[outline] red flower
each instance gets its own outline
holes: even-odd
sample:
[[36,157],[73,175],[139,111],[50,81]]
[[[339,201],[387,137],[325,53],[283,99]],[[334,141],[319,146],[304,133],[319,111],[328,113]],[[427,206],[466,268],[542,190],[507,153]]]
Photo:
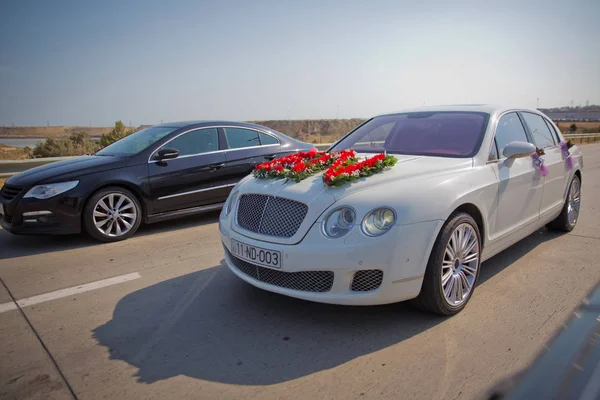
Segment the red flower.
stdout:
[[297,163],[299,164],[295,164],[292,168],[294,172],[299,173],[304,171],[308,168],[302,163]]

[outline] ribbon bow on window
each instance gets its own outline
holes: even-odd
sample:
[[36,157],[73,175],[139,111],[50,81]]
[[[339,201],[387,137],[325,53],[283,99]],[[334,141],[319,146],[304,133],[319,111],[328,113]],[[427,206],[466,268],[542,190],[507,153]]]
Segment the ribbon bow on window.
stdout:
[[573,145],[573,144],[570,140],[566,141],[562,140],[559,144],[561,149],[562,156],[564,157],[562,158],[566,160],[566,165],[569,170],[571,170],[573,166],[573,161],[571,156],[569,150]]
[[539,171],[541,176],[547,176],[549,171],[547,166],[544,163],[544,159],[541,157],[546,154],[545,153],[543,149],[539,148],[536,148],[536,152],[530,157],[532,157],[535,168]]

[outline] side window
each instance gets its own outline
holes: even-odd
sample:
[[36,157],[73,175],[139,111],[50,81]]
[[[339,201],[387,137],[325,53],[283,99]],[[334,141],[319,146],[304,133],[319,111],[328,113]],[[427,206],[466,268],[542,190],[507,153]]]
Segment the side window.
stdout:
[[225,134],[230,149],[241,148],[247,147],[260,146],[260,141],[259,137],[258,132],[252,130],[241,128],[225,128]]
[[560,138],[557,131],[556,130],[553,125],[550,121],[544,118],[544,120],[546,123],[549,129],[552,133],[556,144],[560,142]]
[[501,159],[502,157],[503,151],[507,144],[513,141],[517,141],[528,142],[526,133],[521,121],[516,113],[510,113],[501,117],[497,125],[495,138],[497,146],[497,150]]
[[492,161],[497,160],[499,159],[498,152],[496,144],[496,141],[494,140],[491,147],[489,156],[488,157],[488,161]]
[[522,114],[525,121],[532,135],[534,143],[538,148],[542,148],[555,145],[555,141],[554,136],[549,129],[543,118],[540,115],[524,112]]
[[165,145],[167,147],[179,150],[180,156],[193,155],[205,153],[219,150],[219,146],[217,129],[213,128],[208,129],[203,129],[191,131],[180,136]]
[[278,139],[270,135],[262,133],[260,133],[260,139],[261,145],[265,145],[278,144],[280,143]]

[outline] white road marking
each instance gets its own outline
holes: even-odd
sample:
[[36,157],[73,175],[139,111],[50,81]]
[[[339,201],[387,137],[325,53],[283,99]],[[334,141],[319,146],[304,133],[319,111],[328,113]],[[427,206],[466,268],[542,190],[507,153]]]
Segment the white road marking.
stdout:
[[0,313],[1,313],[12,310],[17,308],[16,304],[13,302],[9,302],[11,303],[6,303],[0,304]]
[[[18,300],[17,303],[20,307],[24,307],[33,305],[81,293],[137,279],[141,277],[141,276],[138,272],[128,274],[72,287],[59,290]],[[13,301],[12,302],[0,304],[0,313],[18,308]]]

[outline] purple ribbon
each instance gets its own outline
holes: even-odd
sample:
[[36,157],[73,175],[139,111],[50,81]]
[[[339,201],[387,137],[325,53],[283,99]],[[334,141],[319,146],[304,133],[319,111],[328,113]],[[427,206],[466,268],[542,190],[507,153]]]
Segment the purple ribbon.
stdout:
[[538,153],[535,153],[531,156],[534,161],[534,163],[539,171],[541,176],[547,176],[549,171],[547,166],[544,165],[544,160],[540,157]]
[[571,170],[573,167],[573,161],[571,155],[569,155],[566,159],[566,164],[568,169]]
[[563,156],[566,160],[566,165],[569,170],[571,170],[573,166],[573,161],[571,156],[569,150],[567,142],[563,140],[559,143],[560,149],[561,147],[561,152]]
[[563,154],[566,153],[568,153],[568,149],[567,142],[563,140],[563,141],[560,142],[559,145]]

